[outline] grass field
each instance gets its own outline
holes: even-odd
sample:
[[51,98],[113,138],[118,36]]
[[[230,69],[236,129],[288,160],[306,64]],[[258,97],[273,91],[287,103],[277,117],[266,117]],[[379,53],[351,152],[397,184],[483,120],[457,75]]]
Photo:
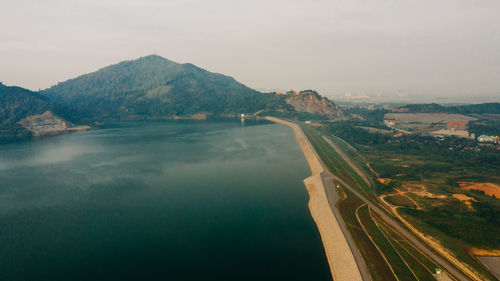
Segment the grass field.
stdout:
[[[461,189],[465,184],[460,185],[462,179],[469,182],[500,182],[499,173],[487,167],[475,166],[455,166],[444,159],[440,162],[427,160],[424,150],[420,156],[374,150],[369,148],[363,148],[361,153],[367,157],[375,170],[381,171],[381,176],[390,178],[393,186],[403,190],[409,190],[406,194],[422,208],[417,217],[411,210],[415,208],[413,202],[401,196],[389,196],[385,198],[391,204],[403,207],[398,210],[404,218],[423,233],[431,236],[454,254],[458,259],[489,280],[496,280],[475,257],[471,255],[468,249],[472,246],[480,248],[494,249],[500,238],[498,234],[500,225],[492,223],[492,219],[485,219],[479,215],[485,212],[473,204],[471,210],[464,202],[458,203],[453,194],[462,194],[470,197],[481,204],[490,201],[488,208],[492,218],[499,217],[499,201],[478,191]],[[446,225],[438,225],[437,218],[445,215],[435,213],[439,211],[443,212],[448,209],[446,217]],[[477,225],[466,227],[477,220]],[[430,173],[428,167],[434,167]],[[413,187],[422,186],[421,190]]]
[[385,260],[381,253],[372,242],[357,218],[356,214],[356,210],[365,204],[361,200],[348,191],[346,191],[347,198],[339,203],[338,208],[348,228],[362,255],[369,272],[373,280],[386,280],[388,281],[393,280],[397,281],[389,265]]

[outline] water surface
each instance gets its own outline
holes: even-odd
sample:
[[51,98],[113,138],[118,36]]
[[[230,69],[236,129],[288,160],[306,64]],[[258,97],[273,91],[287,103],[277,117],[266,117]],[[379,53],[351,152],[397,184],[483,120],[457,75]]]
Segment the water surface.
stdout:
[[330,280],[329,269],[318,232],[307,208],[308,195],[301,181],[310,174],[307,164],[290,128],[265,122],[200,121],[138,122],[116,124],[104,129],[39,139],[35,141],[0,146],[0,280]]

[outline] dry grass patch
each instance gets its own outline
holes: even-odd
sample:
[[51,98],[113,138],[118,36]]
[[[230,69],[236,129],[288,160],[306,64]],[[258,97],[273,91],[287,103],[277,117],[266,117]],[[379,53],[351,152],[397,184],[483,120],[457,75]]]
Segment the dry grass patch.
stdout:
[[464,194],[463,194],[456,193],[452,195],[452,196],[465,204],[468,208],[473,209],[471,202],[473,201],[476,202],[478,201],[472,197],[468,196]]
[[474,247],[470,247],[469,250],[470,254],[474,256],[499,256],[500,258],[500,250],[498,249],[482,249]]
[[391,179],[389,178],[377,178],[377,182],[378,181],[383,184],[386,185],[390,183],[391,181]]
[[429,192],[426,186],[422,184],[414,183],[404,183],[402,187],[403,190],[409,193],[411,193],[421,197],[426,197],[436,199],[444,199],[448,197],[445,195],[441,195]]
[[468,182],[458,182],[459,186],[464,190],[477,190],[484,191],[486,195],[493,196],[493,194],[496,198],[500,198],[500,185],[492,183],[488,183]]

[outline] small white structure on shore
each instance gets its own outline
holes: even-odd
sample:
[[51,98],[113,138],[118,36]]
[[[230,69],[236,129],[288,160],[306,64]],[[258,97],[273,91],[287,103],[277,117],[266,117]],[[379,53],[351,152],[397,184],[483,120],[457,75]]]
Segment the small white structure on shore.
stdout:
[[311,121],[307,120],[309,121],[305,121],[305,124],[311,124]]

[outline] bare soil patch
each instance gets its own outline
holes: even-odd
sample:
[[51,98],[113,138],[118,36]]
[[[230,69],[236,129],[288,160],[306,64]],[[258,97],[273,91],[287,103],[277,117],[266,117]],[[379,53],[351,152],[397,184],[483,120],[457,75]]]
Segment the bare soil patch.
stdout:
[[488,183],[468,182],[458,182],[459,186],[464,190],[477,190],[484,191],[486,195],[493,196],[493,194],[496,198],[500,198],[500,185],[492,183]]
[[473,209],[472,205],[471,204],[472,201],[477,202],[477,200],[472,197],[468,196],[464,194],[455,193],[455,194],[451,195],[455,198],[463,202],[468,208]]
[[412,183],[407,183],[403,184],[403,190],[409,193],[411,193],[421,197],[425,197],[437,199],[444,199],[448,197],[445,195],[441,195],[429,192],[426,187],[426,186],[422,184]]
[[472,247],[469,250],[472,255],[481,256],[496,256],[500,257],[500,249],[483,249]]
[[377,178],[377,182],[378,181],[383,184],[386,185],[390,183],[391,181],[391,179],[389,178]]

